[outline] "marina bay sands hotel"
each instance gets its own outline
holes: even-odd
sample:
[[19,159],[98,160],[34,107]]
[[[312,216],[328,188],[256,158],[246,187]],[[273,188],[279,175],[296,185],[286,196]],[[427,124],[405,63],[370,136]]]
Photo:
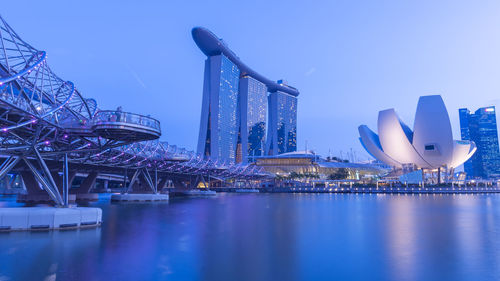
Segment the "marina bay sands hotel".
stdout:
[[273,155],[296,151],[297,147],[297,99],[299,91],[280,80],[276,82],[268,79],[253,70],[242,62],[236,54],[228,48],[226,44],[214,34],[205,28],[197,27],[192,30],[193,39],[201,50],[207,57],[205,62],[201,119],[198,143],[198,153],[203,154],[206,158],[229,163],[245,163],[256,156]]

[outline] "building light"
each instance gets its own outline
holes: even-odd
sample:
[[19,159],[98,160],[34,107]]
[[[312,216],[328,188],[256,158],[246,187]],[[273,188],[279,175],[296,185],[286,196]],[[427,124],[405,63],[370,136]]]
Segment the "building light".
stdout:
[[486,108],[485,111],[488,112],[493,112],[496,110],[492,107],[490,108]]

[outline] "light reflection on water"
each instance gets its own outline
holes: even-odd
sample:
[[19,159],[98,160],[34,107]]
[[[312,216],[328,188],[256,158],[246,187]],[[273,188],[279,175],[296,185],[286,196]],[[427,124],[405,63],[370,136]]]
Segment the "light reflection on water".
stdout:
[[[16,232],[0,235],[0,280],[40,280],[54,278],[60,280],[328,280],[500,280],[500,235],[500,195],[383,195],[315,194],[220,194],[213,198],[174,199],[169,203],[109,204],[106,198],[94,205],[103,208],[104,223],[102,228],[74,231],[34,232]],[[4,199],[1,206],[13,206],[13,201]]]

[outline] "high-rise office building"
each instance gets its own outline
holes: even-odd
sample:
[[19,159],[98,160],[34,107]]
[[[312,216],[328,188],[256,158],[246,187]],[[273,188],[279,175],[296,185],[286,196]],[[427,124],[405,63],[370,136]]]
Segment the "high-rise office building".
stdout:
[[206,29],[198,27],[192,30],[193,39],[207,57],[205,64],[202,111],[198,143],[198,153],[202,154],[207,158],[228,163],[247,162],[255,156],[288,152],[296,150],[297,118],[297,102],[298,90],[280,81],[276,82],[268,79],[253,70],[243,63],[228,47],[222,40]]
[[477,109],[473,114],[466,108],[459,109],[459,114],[462,140],[470,140],[474,141],[477,147],[477,151],[468,161],[464,163],[464,169],[469,178],[487,178],[500,177],[500,157],[495,107],[491,106]]

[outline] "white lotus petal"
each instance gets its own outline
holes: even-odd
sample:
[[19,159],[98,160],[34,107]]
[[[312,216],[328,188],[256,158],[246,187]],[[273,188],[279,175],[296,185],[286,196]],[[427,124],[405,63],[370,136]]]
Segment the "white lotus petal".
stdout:
[[437,95],[420,97],[417,108],[414,125],[413,136],[413,140],[412,144],[416,151],[424,158],[426,162],[433,166],[433,168],[437,168],[447,163],[450,163],[453,159],[454,146],[452,130],[449,116],[441,96]]
[[379,139],[378,135],[371,130],[365,125],[360,125],[358,129],[360,136],[360,140],[364,148],[375,158],[383,162],[388,165],[400,168],[402,167],[401,163],[397,162],[385,153],[383,151]]
[[468,141],[462,141],[456,140],[454,141],[453,152],[453,159],[449,165],[449,167],[454,168],[455,168],[462,164],[470,158],[476,150],[477,149],[474,142]]
[[477,148],[476,144],[472,141],[470,141],[471,143],[471,147],[468,154],[467,153],[466,159],[462,162],[464,162],[470,159],[475,152],[476,152]]
[[415,164],[419,167],[428,168],[432,166],[426,162],[417,152],[412,145],[401,125],[398,117],[393,109],[379,111],[378,122],[378,128],[380,143],[383,150],[387,155],[396,161],[403,164]]

